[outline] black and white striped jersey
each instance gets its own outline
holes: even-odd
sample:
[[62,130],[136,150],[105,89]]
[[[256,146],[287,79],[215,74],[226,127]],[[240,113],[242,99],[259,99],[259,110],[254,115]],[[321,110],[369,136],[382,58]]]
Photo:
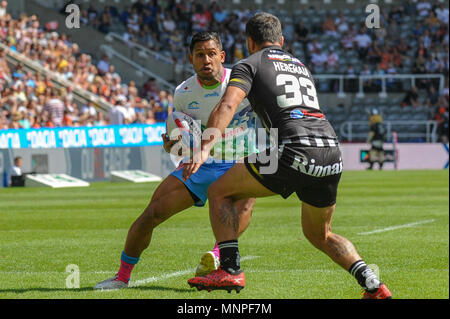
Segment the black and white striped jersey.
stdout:
[[278,46],[268,46],[236,64],[233,68],[228,85],[239,87],[246,93],[252,107],[261,120],[266,129],[277,128],[279,142],[292,141],[307,146],[324,147],[337,146],[337,137],[331,125],[324,117],[320,108],[314,81],[310,72],[304,64],[298,59]]

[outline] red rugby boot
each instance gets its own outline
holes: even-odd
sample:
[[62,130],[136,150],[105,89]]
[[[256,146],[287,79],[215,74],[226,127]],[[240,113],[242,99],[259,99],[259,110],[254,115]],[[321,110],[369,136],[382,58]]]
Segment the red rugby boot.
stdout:
[[230,274],[219,267],[218,269],[205,276],[201,277],[195,277],[188,280],[188,284],[192,287],[196,287],[199,291],[203,289],[209,292],[213,290],[227,290],[229,294],[234,289],[238,294],[245,286],[245,277],[243,272],[237,275]]
[[385,284],[381,284],[379,288],[374,292],[369,292],[365,291],[363,295],[362,299],[390,299],[392,298],[392,294],[391,293]]

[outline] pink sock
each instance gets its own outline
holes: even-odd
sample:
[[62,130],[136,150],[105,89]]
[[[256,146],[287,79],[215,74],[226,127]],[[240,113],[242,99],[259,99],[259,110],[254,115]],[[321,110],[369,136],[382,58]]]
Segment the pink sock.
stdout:
[[214,247],[212,251],[213,253],[216,257],[220,258],[220,250],[218,245],[217,242],[216,242]]
[[118,280],[128,283],[131,275],[131,273],[135,265],[134,264],[130,264],[122,260],[121,261],[121,265],[117,275],[118,276]]

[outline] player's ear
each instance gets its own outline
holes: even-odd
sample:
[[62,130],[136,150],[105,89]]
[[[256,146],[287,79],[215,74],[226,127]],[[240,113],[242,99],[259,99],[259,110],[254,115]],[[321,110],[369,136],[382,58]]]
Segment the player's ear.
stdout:
[[249,37],[247,37],[246,40],[247,48],[250,54],[253,54],[254,52],[254,41]]
[[188,56],[188,60],[190,64],[193,64],[193,57],[191,53],[189,53]]
[[223,49],[220,54],[221,56],[221,63],[224,63],[225,61],[226,53]]
[[281,36],[281,44],[280,42],[281,49],[283,47],[284,43],[284,36]]

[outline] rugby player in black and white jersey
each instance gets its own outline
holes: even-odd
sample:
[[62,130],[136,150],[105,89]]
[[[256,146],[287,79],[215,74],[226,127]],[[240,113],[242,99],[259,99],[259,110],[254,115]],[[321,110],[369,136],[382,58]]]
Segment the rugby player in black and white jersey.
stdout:
[[[353,275],[365,291],[363,299],[381,299],[392,298],[389,289],[365,263],[349,240],[331,231],[331,221],[336,205],[337,189],[342,170],[342,159],[335,132],[320,109],[316,91],[311,74],[299,59],[282,49],[284,40],[280,22],[277,17],[266,13],[258,13],[248,21],[246,27],[247,45],[251,56],[234,66],[226,92],[210,115],[207,127],[219,129],[218,137],[223,132],[232,118],[236,108],[244,98],[248,98],[253,109],[267,129],[276,129],[278,133],[278,169],[273,174],[263,174],[261,169],[264,165],[259,155],[246,157],[244,163],[237,163],[208,188],[208,197],[210,204],[210,220],[220,251],[220,268],[206,276],[190,278],[188,282],[191,286],[206,290],[223,289],[230,291],[234,288],[237,292],[245,286],[245,278],[240,266],[237,236],[238,228],[238,215],[235,206],[236,201],[244,198],[272,196],[278,194],[285,198],[295,192],[301,201],[302,227],[305,237],[317,248],[326,254],[335,262]],[[217,138],[204,136],[201,149],[184,171],[184,179],[196,172],[206,159]]]

